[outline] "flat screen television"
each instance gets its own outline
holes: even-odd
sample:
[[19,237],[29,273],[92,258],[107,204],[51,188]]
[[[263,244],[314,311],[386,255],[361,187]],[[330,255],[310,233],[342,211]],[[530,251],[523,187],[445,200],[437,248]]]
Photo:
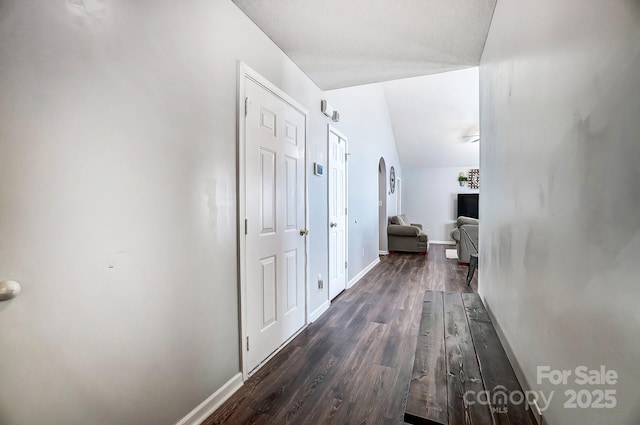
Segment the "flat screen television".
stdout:
[[475,218],[479,218],[478,214],[479,208],[478,210],[479,193],[469,193],[467,194],[458,194],[457,207],[457,216],[463,216]]

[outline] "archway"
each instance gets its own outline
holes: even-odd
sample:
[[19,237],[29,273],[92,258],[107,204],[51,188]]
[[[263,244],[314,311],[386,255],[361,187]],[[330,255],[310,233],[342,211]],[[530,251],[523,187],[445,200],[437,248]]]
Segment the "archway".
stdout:
[[378,171],[378,196],[379,218],[379,253],[383,255],[388,254],[387,233],[387,173],[385,160],[381,157],[379,162]]

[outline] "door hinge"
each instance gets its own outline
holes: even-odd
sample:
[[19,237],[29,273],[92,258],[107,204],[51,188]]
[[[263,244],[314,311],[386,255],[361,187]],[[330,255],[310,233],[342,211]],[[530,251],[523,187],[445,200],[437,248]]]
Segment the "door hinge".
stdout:
[[249,351],[249,336],[247,336],[246,339],[246,350]]
[[346,153],[345,154],[345,161],[349,160],[348,159],[348,155],[350,154]]
[[245,97],[244,102],[244,106],[245,118],[248,114],[248,97]]
[[248,233],[248,221],[249,220],[245,219],[244,224],[244,230],[246,236]]
[[348,262],[345,262],[345,269],[349,268],[348,267]]

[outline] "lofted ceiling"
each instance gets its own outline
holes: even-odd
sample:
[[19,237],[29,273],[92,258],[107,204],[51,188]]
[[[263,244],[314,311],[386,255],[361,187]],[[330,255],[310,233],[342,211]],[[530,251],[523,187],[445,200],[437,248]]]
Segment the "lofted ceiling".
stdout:
[[399,156],[403,167],[441,167],[474,166],[479,164],[479,143],[473,141],[479,138],[479,69],[475,67],[439,74],[392,81],[383,83],[387,103]]
[[232,0],[236,5],[251,19],[324,91],[373,83],[383,84],[401,164],[405,167],[448,167],[477,165],[479,161],[479,144],[471,142],[479,132],[479,106],[478,67],[497,0]]
[[322,90],[326,90],[424,75],[478,66],[490,24],[496,0],[257,0],[232,0],[235,4],[269,36]]

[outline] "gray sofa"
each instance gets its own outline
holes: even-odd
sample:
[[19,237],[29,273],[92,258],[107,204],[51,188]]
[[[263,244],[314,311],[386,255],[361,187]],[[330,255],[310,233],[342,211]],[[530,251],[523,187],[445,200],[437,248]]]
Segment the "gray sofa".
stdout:
[[457,218],[456,226],[451,232],[451,236],[456,243],[458,258],[458,263],[469,263],[470,259],[470,254],[478,254],[478,237],[479,219],[462,216]]
[[425,253],[428,251],[429,243],[427,234],[423,232],[421,224],[415,223],[411,223],[403,213],[401,215],[389,217],[387,230],[388,236],[388,250],[391,252],[396,251]]

